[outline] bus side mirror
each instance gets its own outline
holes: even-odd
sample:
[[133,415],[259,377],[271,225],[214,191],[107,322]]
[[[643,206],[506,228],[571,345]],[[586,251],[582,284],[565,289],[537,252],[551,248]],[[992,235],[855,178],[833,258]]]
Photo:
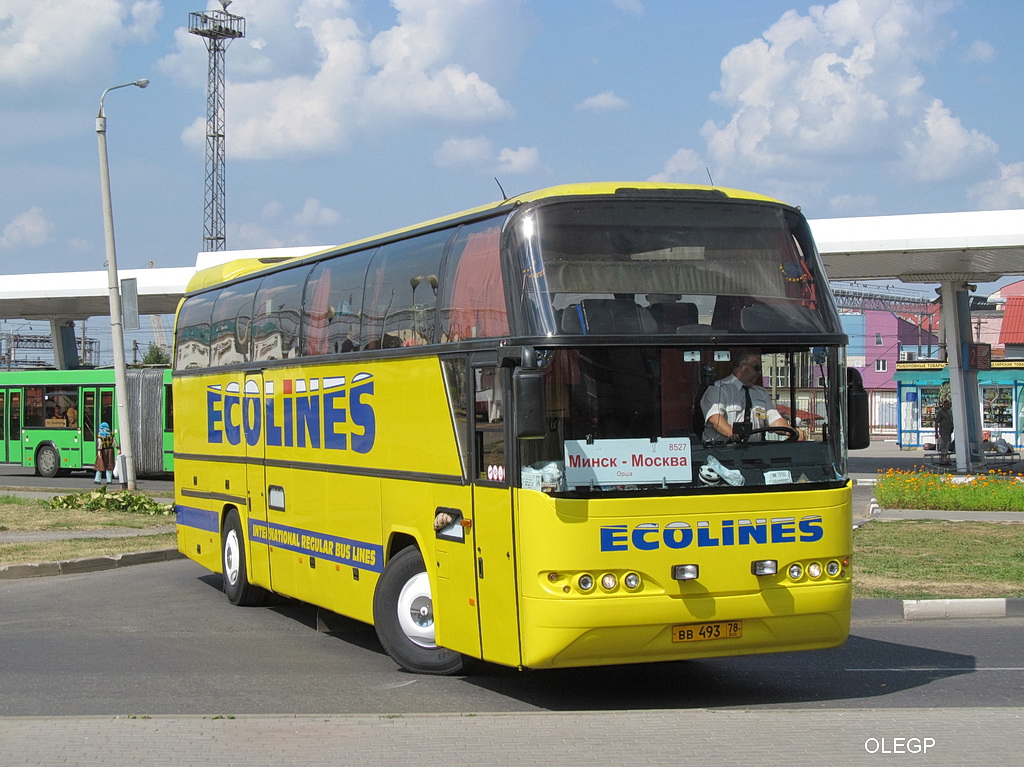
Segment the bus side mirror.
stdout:
[[864,387],[862,376],[856,368],[847,367],[847,449],[864,449],[870,446],[870,432],[868,395]]
[[517,367],[513,373],[513,390],[515,410],[515,429],[517,438],[530,439],[544,438],[547,434],[546,402],[545,393],[545,376],[541,370]]

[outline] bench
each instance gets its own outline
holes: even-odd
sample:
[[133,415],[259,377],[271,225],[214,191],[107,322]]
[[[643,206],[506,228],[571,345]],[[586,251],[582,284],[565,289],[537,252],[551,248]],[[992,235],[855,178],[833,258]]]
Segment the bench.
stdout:
[[[1020,453],[1016,451],[1011,451],[1006,453],[1002,453],[997,451],[984,451],[982,455],[982,462],[987,466],[1011,466],[1020,461]],[[951,452],[945,454],[937,451],[930,451],[923,454],[926,462],[935,466],[955,466],[956,460],[955,453]],[[940,463],[944,456],[949,463],[947,464]]]
[[1005,465],[1012,465],[1020,460],[1020,453],[1012,451],[1004,453],[996,451],[985,451],[983,454],[983,460],[986,465],[994,466]]

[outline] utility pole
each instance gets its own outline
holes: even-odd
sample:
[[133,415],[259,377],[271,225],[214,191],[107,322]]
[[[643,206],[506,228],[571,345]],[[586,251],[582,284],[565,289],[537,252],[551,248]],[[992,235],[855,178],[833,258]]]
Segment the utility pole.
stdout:
[[205,201],[203,252],[226,250],[225,221],[225,121],[224,99],[225,85],[225,52],[232,39],[244,38],[245,32],[245,18],[226,12],[232,0],[220,0],[223,9],[189,13],[189,32],[204,38],[208,52],[207,121]]

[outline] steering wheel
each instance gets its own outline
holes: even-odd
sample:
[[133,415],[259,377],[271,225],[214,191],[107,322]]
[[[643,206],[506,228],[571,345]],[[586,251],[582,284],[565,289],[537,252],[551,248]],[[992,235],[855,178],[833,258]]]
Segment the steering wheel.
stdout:
[[768,426],[752,430],[744,436],[734,435],[734,439],[742,443],[748,442],[751,436],[758,434],[769,433],[776,433],[786,435],[786,439],[781,441],[788,442],[799,441],[800,435],[798,430],[789,426]]

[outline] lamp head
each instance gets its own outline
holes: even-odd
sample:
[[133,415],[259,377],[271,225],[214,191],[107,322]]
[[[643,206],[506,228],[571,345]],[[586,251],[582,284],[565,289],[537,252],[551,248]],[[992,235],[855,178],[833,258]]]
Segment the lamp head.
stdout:
[[148,79],[142,78],[143,79],[136,80],[133,84],[139,88],[144,89],[148,86],[150,82]]

